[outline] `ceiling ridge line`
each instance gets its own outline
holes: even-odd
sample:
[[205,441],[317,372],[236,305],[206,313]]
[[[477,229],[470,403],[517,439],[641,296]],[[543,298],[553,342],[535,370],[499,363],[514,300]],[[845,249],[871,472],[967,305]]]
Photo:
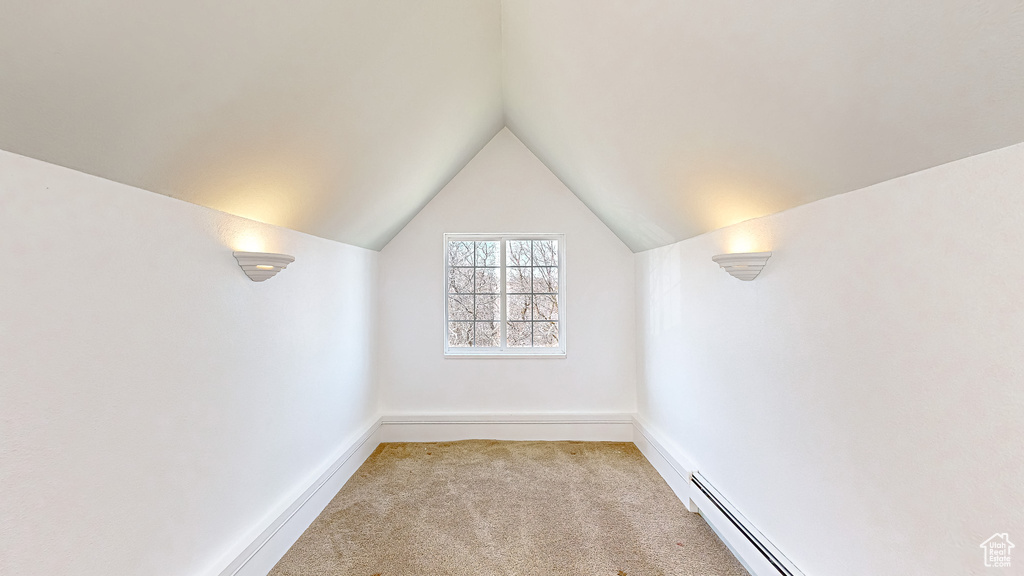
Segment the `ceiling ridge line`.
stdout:
[[498,38],[499,46],[499,75],[502,121],[503,127],[508,127],[506,105],[507,105],[506,90],[506,69],[505,30],[504,7],[505,0],[498,0],[499,14],[498,12],[499,28]]

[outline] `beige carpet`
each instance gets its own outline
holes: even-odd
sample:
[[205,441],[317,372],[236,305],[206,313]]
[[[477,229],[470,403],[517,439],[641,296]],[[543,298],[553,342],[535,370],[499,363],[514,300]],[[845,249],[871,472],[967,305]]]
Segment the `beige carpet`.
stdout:
[[272,571],[271,576],[422,576],[567,575],[606,576],[747,575],[745,571],[698,514],[689,513],[632,443],[473,441],[444,443],[382,443]]

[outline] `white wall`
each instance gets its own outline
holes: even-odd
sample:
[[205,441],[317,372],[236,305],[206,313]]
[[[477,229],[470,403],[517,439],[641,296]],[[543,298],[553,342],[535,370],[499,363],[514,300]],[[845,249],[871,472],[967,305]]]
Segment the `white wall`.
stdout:
[[[372,354],[377,253],[254,222],[12,154],[0,152],[0,244],[5,250],[0,292],[0,573],[26,575],[215,574],[306,487],[376,415]],[[265,283],[252,283],[236,265],[231,249],[262,249],[295,254],[296,262]]]
[[[631,412],[635,409],[635,344],[633,254],[505,128],[380,252],[380,307],[379,374],[383,410],[387,413],[566,413]],[[563,232],[566,236],[566,359],[475,359],[443,357],[443,233]]]
[[[1024,273],[1017,254],[1024,243],[1024,148],[1023,144],[973,157],[637,255],[639,412],[682,457],[691,460],[734,504],[807,574],[982,574],[981,542],[996,532],[1007,532],[1019,547],[1024,539],[1024,314],[1021,297]],[[716,253],[762,249],[775,251],[762,275],[752,283],[734,280],[709,260]]]

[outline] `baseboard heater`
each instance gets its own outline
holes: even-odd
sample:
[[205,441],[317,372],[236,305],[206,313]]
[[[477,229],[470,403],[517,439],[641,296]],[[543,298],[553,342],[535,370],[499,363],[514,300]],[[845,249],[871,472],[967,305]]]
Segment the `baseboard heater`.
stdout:
[[691,476],[691,481],[697,488],[754,547],[764,556],[765,560],[783,576],[803,576],[802,572],[797,569],[789,560],[742,516],[734,506],[730,503],[698,472],[694,472]]

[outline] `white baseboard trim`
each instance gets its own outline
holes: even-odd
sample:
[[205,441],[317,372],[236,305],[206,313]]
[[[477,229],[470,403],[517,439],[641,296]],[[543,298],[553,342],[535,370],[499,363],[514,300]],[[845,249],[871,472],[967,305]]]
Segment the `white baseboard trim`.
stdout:
[[419,415],[402,414],[382,416],[348,446],[339,458],[220,572],[218,576],[265,576],[323,510],[352,475],[382,442],[440,442],[473,439],[517,440],[557,440],[633,442],[689,510],[700,514],[749,572],[755,576],[778,576],[779,572],[704,494],[691,483],[691,475],[697,470],[694,464],[675,450],[670,450],[646,422],[632,414],[454,414]]
[[543,440],[606,441],[629,442],[633,440],[631,414],[484,414],[384,415],[381,426],[381,442],[441,442],[474,439],[514,440]]
[[219,576],[266,576],[270,571],[327,505],[358,468],[373,452],[380,442],[381,418],[375,422],[345,449],[343,453],[281,514],[275,519],[225,568],[219,572]]
[[691,473],[697,469],[689,460],[681,456],[674,455],[656,435],[645,421],[634,415],[633,420],[633,428],[634,432],[633,441],[636,446],[663,478],[677,496],[684,504],[690,512],[698,512],[697,506],[693,499],[692,491],[696,489],[690,483]]
[[[662,441],[644,420],[634,416],[634,443],[684,504],[690,512],[699,513],[751,575],[758,576],[779,576],[780,573],[766,558],[710,499],[705,496],[691,481],[692,476],[698,469],[691,461],[666,447],[667,442]],[[732,510],[764,543],[768,541],[740,515],[738,511]],[[788,566],[794,575],[801,574],[787,559]]]

